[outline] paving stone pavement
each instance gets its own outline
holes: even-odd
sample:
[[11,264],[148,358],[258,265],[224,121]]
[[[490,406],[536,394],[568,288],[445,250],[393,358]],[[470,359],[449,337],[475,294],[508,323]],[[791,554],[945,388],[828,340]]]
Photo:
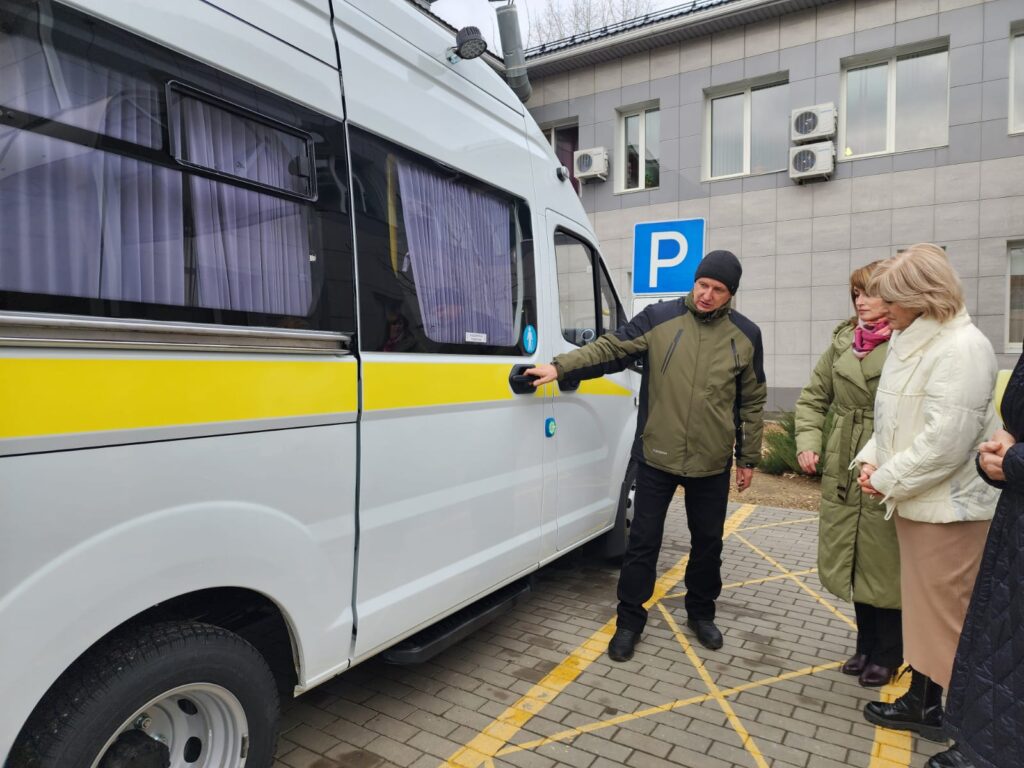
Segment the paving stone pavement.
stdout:
[[943,746],[868,725],[860,713],[866,701],[899,695],[907,679],[882,691],[864,689],[837,668],[854,650],[852,609],[824,591],[816,576],[817,517],[804,511],[731,505],[723,556],[723,593],[718,603],[718,623],[725,635],[725,646],[715,653],[695,644],[686,626],[680,565],[689,548],[681,493],[670,509],[659,568],[662,599],[651,608],[647,629],[632,661],[615,665],[603,655],[615,610],[616,568],[586,549],[574,552],[538,573],[533,592],[510,612],[426,664],[397,668],[372,659],[285,706],[275,768],[483,767],[586,768],[685,766],[695,768],[831,768],[838,765],[871,768],[916,768]]

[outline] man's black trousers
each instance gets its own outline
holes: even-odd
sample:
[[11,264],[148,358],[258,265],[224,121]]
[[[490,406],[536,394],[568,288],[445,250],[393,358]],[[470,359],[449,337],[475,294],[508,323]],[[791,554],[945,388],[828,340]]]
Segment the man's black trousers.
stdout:
[[685,572],[685,606],[689,619],[715,619],[715,601],[721,592],[722,584],[720,571],[724,522],[727,510],[730,474],[729,470],[715,476],[695,478],[677,476],[640,463],[637,469],[634,509],[628,544],[618,584],[618,627],[641,632],[646,624],[647,612],[643,605],[653,594],[667,509],[678,486],[683,485],[686,516],[690,537],[691,549]]

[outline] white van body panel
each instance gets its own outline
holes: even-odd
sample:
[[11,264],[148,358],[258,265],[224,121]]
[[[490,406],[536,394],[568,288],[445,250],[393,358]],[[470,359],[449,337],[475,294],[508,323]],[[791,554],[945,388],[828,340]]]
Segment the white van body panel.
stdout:
[[330,0],[205,0],[211,4],[284,42],[332,67],[337,67],[337,54],[330,28],[331,11]]
[[[386,21],[379,21],[340,3],[346,11],[335,19],[343,72],[359,72],[344,81],[346,111],[350,123],[435,159],[533,203],[533,180],[529,163],[523,163],[527,118],[522,106],[512,107],[494,96],[505,88],[483,60],[462,61],[452,66],[440,58],[451,40],[439,26],[423,23],[422,14],[409,3],[364,3]],[[406,34],[431,38],[438,56],[429,55],[408,41]],[[491,87],[492,93],[484,90],[472,80],[480,80]]]
[[[254,26],[202,0],[177,0],[172,3],[165,0],[59,0],[64,4],[106,20],[183,54],[340,120],[344,118],[341,91],[337,69]],[[279,12],[271,12],[270,5],[279,5],[273,0],[265,0],[259,18],[275,30],[290,30],[296,22],[288,16],[288,7]],[[324,39],[330,39],[329,29],[326,36],[320,35],[315,47],[324,48]],[[249,0],[237,0],[247,6]],[[308,18],[309,10],[299,18]]]
[[[558,390],[553,402],[553,411],[558,425],[557,456],[558,495],[557,510],[558,527],[557,549],[565,549],[607,527],[614,519],[620,488],[629,456],[629,451],[618,452],[625,433],[631,435],[635,427],[636,407],[633,373],[622,371],[591,381],[583,381],[577,390]],[[573,220],[549,210],[546,217],[545,237],[551,243],[557,231],[569,232],[593,247],[596,254],[596,239]],[[560,334],[552,340],[555,356],[578,348]],[[552,269],[546,279],[554,281],[557,292],[557,273]],[[558,304],[552,303],[552,311],[559,312]]]
[[201,589],[226,586],[255,590],[280,606],[292,630],[304,677],[334,668],[350,654],[352,626],[351,603],[355,525],[355,474],[350,471],[325,471],[325,467],[352,468],[356,461],[356,424],[337,425],[0,458],[0,541],[22,543],[16,548],[5,547],[0,564],[2,648],[7,663],[0,664],[0,691],[5,691],[0,708],[0,753],[5,755],[32,708],[55,679],[91,644],[125,621],[160,602]]
[[[440,24],[427,19],[411,2],[382,2],[378,0],[335,0],[335,11],[344,24],[351,18],[358,29],[365,28],[361,19],[372,20],[374,27],[384,28],[392,33],[392,37],[382,38],[375,45],[386,48],[395,37],[417,49],[418,54],[413,61],[418,67],[426,67],[425,58],[440,64],[465,84],[471,83],[494,99],[504,104],[517,113],[524,114],[526,110],[520,101],[495,71],[481,59],[450,64],[446,58],[447,50],[454,45],[453,36]],[[433,78],[442,70],[424,68],[423,73]],[[444,111],[440,102],[435,102],[435,110]],[[344,75],[347,71],[343,52],[342,71]],[[368,60],[376,63],[376,58],[363,59],[363,67]],[[451,83],[451,79],[438,77],[442,82]],[[347,46],[339,40],[343,51]]]
[[[511,394],[506,380],[514,365],[532,362],[527,358],[464,358],[457,356],[416,355],[414,361],[402,360],[401,354],[364,353],[365,383],[370,388],[383,366],[401,365],[412,387],[430,377],[457,377],[462,366],[474,367],[493,379],[491,391],[508,390],[506,397],[442,405],[364,410],[361,429],[360,539],[355,607],[358,629],[355,654],[362,657],[463,604],[535,566],[540,558],[544,440],[544,396]],[[424,374],[408,373],[411,366],[423,367]]]

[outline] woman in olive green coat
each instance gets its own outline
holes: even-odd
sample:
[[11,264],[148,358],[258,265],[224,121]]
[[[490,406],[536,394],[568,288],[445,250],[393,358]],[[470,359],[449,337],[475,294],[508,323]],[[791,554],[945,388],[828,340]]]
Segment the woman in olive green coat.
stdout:
[[[812,475],[820,457],[823,461],[819,528],[818,573],[822,584],[837,597],[854,602],[858,630],[856,652],[842,667],[844,674],[857,675],[862,686],[879,686],[889,682],[903,661],[900,602],[899,551],[893,520],[885,520],[885,507],[860,491],[856,470],[850,470],[851,461],[872,435],[875,393],[888,346],[889,331],[883,300],[866,296],[864,290],[877,261],[852,272],[850,286],[857,317],[836,327],[831,345],[819,361],[795,408],[798,459],[803,470]],[[827,444],[822,452],[823,428],[830,414],[832,421]]]

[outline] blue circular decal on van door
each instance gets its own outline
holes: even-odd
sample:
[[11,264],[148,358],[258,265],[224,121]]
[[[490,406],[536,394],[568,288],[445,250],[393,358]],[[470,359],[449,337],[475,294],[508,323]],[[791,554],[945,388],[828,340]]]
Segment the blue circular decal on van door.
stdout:
[[527,325],[523,332],[523,345],[524,349],[527,354],[532,354],[535,352],[537,345],[537,333],[535,327],[532,325]]
[[554,418],[549,417],[545,421],[545,434],[547,438],[551,438],[555,435],[557,428],[556,423]]

